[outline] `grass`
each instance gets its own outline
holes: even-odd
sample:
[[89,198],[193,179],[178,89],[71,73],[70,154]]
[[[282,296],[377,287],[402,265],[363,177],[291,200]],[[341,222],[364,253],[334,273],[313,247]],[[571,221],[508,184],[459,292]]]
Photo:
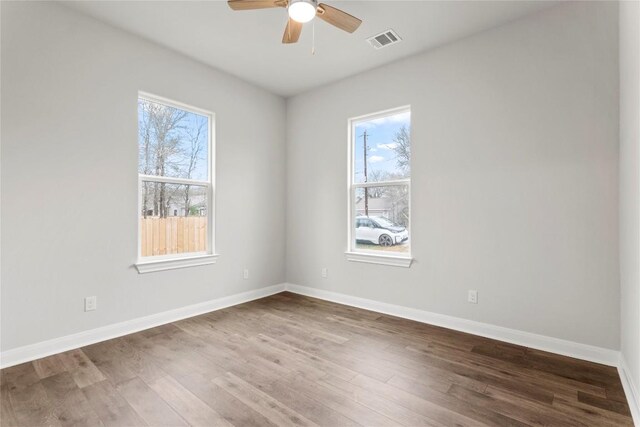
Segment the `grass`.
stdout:
[[387,252],[400,253],[409,253],[409,245],[407,241],[401,244],[386,247],[378,245],[358,242],[356,244],[356,249],[375,251]]

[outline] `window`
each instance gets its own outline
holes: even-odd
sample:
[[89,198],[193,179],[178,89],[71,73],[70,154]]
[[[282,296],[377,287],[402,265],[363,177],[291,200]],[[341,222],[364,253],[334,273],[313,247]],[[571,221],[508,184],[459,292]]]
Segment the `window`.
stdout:
[[215,263],[213,232],[213,115],[208,112],[147,94],[140,94],[138,100],[138,152],[139,230],[138,234],[139,248],[137,268],[140,273]]
[[410,108],[404,107],[350,120],[349,161],[349,249],[346,256],[349,260],[409,267],[411,262],[410,239],[410,175],[411,156],[410,133]]

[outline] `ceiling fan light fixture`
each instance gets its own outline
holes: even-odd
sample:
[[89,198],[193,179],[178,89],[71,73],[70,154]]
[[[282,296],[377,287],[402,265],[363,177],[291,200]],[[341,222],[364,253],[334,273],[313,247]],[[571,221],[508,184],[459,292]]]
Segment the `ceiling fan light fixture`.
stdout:
[[317,0],[290,0],[288,8],[288,13],[290,18],[295,21],[301,23],[305,23],[311,21],[315,17],[317,8]]
[[237,11],[248,10],[274,8],[288,8],[288,17],[284,33],[282,39],[282,43],[286,44],[290,44],[298,42],[303,26],[303,24],[313,20],[316,16],[321,20],[333,26],[349,33],[355,32],[363,21],[339,9],[323,3],[318,4],[318,0],[228,0],[227,2],[230,8]]

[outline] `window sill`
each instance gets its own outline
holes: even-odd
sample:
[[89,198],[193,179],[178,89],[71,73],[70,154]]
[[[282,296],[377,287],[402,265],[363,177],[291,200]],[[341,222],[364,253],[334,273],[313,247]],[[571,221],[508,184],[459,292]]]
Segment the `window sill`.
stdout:
[[157,259],[148,261],[142,261],[135,264],[136,268],[140,274],[183,268],[204,265],[215,264],[219,255],[215,254],[208,254],[204,255],[199,255],[180,258]]
[[359,262],[392,266],[410,268],[413,258],[409,257],[388,255],[384,255],[356,252],[345,252],[346,258],[348,261]]

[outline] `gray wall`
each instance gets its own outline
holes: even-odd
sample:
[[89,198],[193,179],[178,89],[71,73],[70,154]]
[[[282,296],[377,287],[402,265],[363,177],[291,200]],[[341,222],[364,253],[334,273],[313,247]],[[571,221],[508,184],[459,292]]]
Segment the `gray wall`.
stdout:
[[[618,170],[618,41],[617,4],[580,2],[561,6],[408,59],[293,97],[287,104],[287,281],[294,283],[613,349],[619,348]],[[412,106],[413,175],[412,200],[413,253],[416,260],[411,269],[347,262],[344,255],[347,245],[347,118],[408,104]],[[479,305],[466,303],[467,289],[479,290]],[[328,279],[321,278],[321,267],[328,267]]]
[[640,385],[640,104],[640,2],[625,1],[620,3],[620,186],[620,256],[621,278],[621,350],[637,390]]
[[[234,78],[52,3],[2,2],[2,165],[2,289],[2,351],[16,347],[273,284],[284,282],[284,259],[285,100]],[[136,259],[137,171],[137,91],[142,90],[216,112],[217,122],[217,252],[221,255],[216,265],[139,275],[132,266]],[[83,297],[97,295],[98,310],[84,314]],[[242,280],[242,270],[246,265],[251,271],[250,280]]]

